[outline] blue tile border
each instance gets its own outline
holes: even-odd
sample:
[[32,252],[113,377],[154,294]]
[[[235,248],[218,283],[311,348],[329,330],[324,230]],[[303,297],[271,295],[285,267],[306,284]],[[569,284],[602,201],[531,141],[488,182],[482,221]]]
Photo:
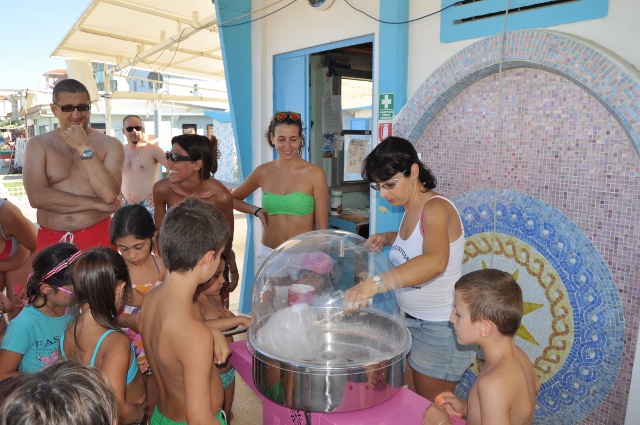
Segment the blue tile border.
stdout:
[[[580,421],[597,408],[611,390],[617,377],[622,357],[625,330],[623,311],[617,288],[608,267],[596,248],[580,228],[562,213],[546,203],[522,193],[506,190],[495,191],[490,189],[463,194],[452,199],[459,211],[464,224],[467,241],[475,235],[494,232],[494,211],[496,211],[496,234],[512,236],[539,253],[552,265],[568,295],[573,317],[573,340],[571,349],[560,369],[551,378],[544,381],[538,397],[534,423],[551,425],[572,424]],[[467,394],[475,378],[475,373],[468,371],[459,384],[459,388]],[[478,268],[470,262],[464,262],[463,274]],[[527,282],[523,279],[518,281],[523,286]],[[511,273],[515,270],[504,270]]]

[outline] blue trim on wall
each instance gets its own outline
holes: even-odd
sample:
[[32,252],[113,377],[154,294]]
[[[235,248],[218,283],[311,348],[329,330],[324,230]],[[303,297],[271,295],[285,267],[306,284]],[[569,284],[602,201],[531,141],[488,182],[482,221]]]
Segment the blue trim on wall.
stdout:
[[[408,55],[408,24],[388,24],[380,23],[379,32],[378,83],[378,93],[394,93],[394,114],[398,113],[407,101]],[[372,209],[370,214],[375,214],[375,228],[371,229],[371,233],[391,232],[398,232],[402,216],[403,208],[399,207],[394,207],[381,197],[379,192],[375,192],[377,209]],[[408,20],[409,12],[409,0],[380,0],[380,16],[384,16],[386,21],[397,22]],[[380,212],[381,209],[387,212]]]
[[[607,16],[609,0],[583,0],[567,3],[562,3],[539,8],[515,12],[510,12],[518,8],[547,2],[550,0],[510,0],[506,31],[512,31],[521,29],[540,28],[569,23],[602,18]],[[504,15],[501,15],[455,24],[454,21],[471,17],[483,15],[506,10],[508,0],[484,0],[463,5],[451,7],[441,13],[441,42],[450,42],[488,36],[501,33],[504,22]],[[442,8],[448,7],[460,0],[442,0]]]
[[[252,145],[251,141],[252,105],[252,67],[251,44],[251,24],[236,25],[250,20],[251,0],[216,0],[214,4],[218,23],[226,22],[235,19],[232,26],[218,25],[232,123],[240,167],[241,180],[247,177],[252,170]],[[242,313],[248,313],[251,309],[251,294],[253,282],[254,270],[253,220],[248,220],[243,273],[239,306],[238,311]]]

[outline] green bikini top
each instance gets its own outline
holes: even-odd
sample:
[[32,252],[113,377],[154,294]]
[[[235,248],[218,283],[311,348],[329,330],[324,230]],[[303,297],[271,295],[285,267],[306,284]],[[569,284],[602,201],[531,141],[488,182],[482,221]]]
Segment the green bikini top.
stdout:
[[303,216],[314,212],[315,206],[313,196],[300,192],[296,192],[285,195],[280,195],[267,192],[264,192],[262,198],[262,206],[269,215],[284,214],[282,215]]

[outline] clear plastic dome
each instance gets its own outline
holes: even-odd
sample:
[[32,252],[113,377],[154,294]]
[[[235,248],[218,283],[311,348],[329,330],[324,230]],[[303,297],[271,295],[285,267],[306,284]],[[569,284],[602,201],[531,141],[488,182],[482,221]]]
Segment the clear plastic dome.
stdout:
[[[357,364],[371,364],[407,354],[410,344],[410,335],[405,325],[402,296],[395,271],[386,256],[358,235],[340,230],[322,230],[303,234],[284,243],[270,254],[258,270],[252,292],[252,323],[247,339],[251,350],[260,352],[265,361],[278,365],[282,362],[308,367],[329,368],[351,367]],[[383,274],[384,291],[373,296],[364,307],[356,311],[345,312],[343,299],[346,291],[363,281]]]

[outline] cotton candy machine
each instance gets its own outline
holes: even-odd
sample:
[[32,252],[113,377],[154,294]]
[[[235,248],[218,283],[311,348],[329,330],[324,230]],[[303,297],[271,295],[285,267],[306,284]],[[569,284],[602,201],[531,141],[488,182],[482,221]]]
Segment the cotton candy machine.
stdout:
[[398,288],[396,275],[389,261],[381,252],[374,249],[360,236],[339,230],[326,230],[306,233],[284,243],[268,256],[256,275],[252,296],[252,325],[247,336],[247,346],[253,357],[253,377],[256,388],[267,398],[282,405],[310,412],[347,412],[369,408],[384,402],[396,394],[402,385],[406,357],[411,345],[410,335],[405,325],[402,304],[402,291],[391,290],[377,294],[360,310],[346,314],[343,309],[344,293],[362,280],[385,273],[384,285],[388,288]]

